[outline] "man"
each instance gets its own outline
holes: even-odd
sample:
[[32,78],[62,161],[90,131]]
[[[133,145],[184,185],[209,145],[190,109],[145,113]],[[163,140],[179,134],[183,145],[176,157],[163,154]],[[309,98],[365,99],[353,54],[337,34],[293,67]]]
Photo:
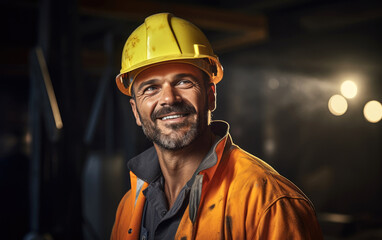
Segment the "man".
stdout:
[[266,163],[234,145],[228,131],[229,125],[222,121],[211,121],[211,112],[215,109],[216,99],[216,84],[222,79],[223,70],[208,41],[201,31],[189,22],[166,13],[149,16],[129,37],[123,51],[121,72],[116,79],[118,87],[125,94],[131,96],[130,103],[137,123],[154,146],[129,161],[131,188],[119,203],[111,239],[307,239],[323,239],[312,204],[300,190]]

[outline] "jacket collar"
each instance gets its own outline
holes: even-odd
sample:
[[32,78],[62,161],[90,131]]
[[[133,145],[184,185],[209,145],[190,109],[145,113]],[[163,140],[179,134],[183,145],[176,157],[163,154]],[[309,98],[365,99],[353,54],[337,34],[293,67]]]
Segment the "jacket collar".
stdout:
[[[202,161],[195,173],[196,175],[200,173],[206,174],[210,178],[212,177],[216,169],[217,163],[219,162],[225,148],[226,150],[227,140],[231,144],[231,140],[229,134],[229,124],[223,121],[212,121],[210,127],[214,134],[218,137],[218,141],[216,141],[209,151],[206,156]],[[156,151],[153,146],[142,153],[131,159],[128,163],[128,168],[139,178],[146,182],[150,183],[157,179],[161,175],[161,171]]]

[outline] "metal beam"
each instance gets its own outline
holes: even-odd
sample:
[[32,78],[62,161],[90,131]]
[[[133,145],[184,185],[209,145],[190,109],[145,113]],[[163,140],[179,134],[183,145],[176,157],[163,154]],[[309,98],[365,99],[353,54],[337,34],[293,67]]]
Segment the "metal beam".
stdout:
[[268,34],[267,27],[267,22],[265,17],[261,15],[250,15],[232,11],[225,10],[202,6],[179,4],[173,3],[169,5],[148,0],[127,2],[122,0],[103,1],[80,0],[80,13],[87,15],[101,16],[106,18],[119,19],[137,22],[143,22],[144,18],[152,14],[162,12],[170,12],[185,19],[189,20],[203,29],[224,32],[228,36],[211,43],[217,52],[226,51],[248,44],[254,44],[265,40]]

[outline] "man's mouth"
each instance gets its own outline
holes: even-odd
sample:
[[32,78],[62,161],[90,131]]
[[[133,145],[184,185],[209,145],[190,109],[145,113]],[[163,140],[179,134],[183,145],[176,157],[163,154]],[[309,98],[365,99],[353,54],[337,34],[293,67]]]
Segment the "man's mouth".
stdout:
[[172,106],[167,106],[157,111],[154,111],[150,116],[152,121],[155,122],[156,120],[160,120],[164,121],[169,120],[174,120],[183,118],[188,116],[191,114],[196,114],[196,109],[191,105],[190,105],[183,103],[179,103]]
[[164,120],[174,119],[184,117],[189,114],[172,114],[174,115],[170,115],[159,118],[159,119]]

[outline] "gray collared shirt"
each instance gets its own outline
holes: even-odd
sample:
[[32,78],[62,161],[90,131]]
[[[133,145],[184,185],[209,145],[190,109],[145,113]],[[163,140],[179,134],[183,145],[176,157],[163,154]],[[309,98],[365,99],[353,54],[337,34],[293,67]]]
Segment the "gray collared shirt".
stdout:
[[142,218],[140,238],[142,240],[167,239],[174,239],[178,227],[184,213],[188,205],[191,186],[194,178],[191,179],[181,190],[171,209],[168,210],[168,206],[165,194],[163,190],[164,184],[163,176],[161,176],[147,187],[143,192],[146,198],[146,201]]
[[[175,201],[173,206],[168,210],[167,200],[164,191],[164,179],[162,174],[155,180],[142,192],[146,198],[142,219],[140,237],[141,240],[151,240],[174,239],[179,225],[185,211],[190,202],[190,196],[192,187],[194,183],[198,183],[198,176],[199,172],[211,166],[210,156],[214,149],[218,141],[217,137],[211,149],[191,178],[181,190]],[[198,189],[194,187],[194,194],[201,194],[201,185]],[[199,202],[192,204],[199,205]]]
[[128,166],[131,171],[142,181],[148,182],[149,186],[142,192],[146,198],[141,224],[140,239],[174,239],[177,229],[187,207],[189,205],[189,214],[191,222],[195,221],[200,199],[203,179],[203,175],[199,175],[200,172],[215,165],[217,161],[217,157],[215,151],[217,145],[228,133],[228,124],[220,121],[214,121],[211,125],[211,129],[217,137],[213,145],[193,175],[193,176],[182,189],[171,209],[168,209],[167,200],[163,190],[164,180],[160,168],[157,155],[154,146],[129,161]]

